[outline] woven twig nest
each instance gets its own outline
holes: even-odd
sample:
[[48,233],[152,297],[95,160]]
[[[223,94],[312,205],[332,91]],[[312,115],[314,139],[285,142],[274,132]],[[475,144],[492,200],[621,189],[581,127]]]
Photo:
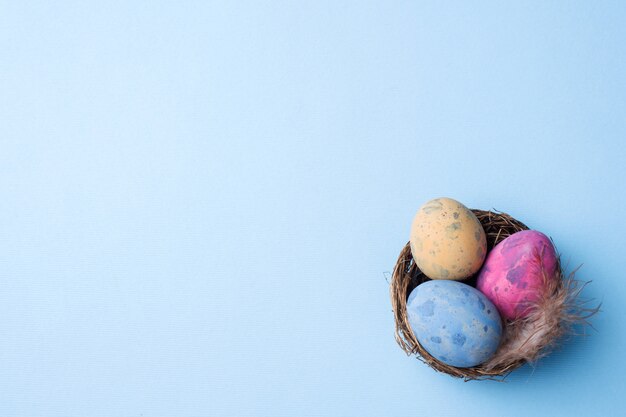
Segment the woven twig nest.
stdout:
[[[573,272],[566,278],[559,261],[557,265],[557,277],[551,281],[545,294],[533,307],[533,312],[525,319],[512,322],[508,321],[503,323],[503,337],[498,349],[490,360],[478,366],[467,368],[461,368],[448,365],[437,360],[422,347],[413,333],[409,324],[406,305],[408,296],[415,287],[430,279],[422,273],[413,260],[409,243],[407,243],[400,254],[392,275],[390,293],[395,320],[395,335],[397,343],[408,355],[416,354],[418,358],[437,371],[466,380],[483,379],[503,379],[512,371],[528,362],[533,362],[550,351],[561,337],[571,332],[573,323],[587,323],[586,319],[598,311],[598,308],[585,308],[579,297],[580,292],[584,286],[573,277]],[[485,231],[488,251],[500,242],[514,233],[529,229],[525,224],[504,213],[472,209]],[[476,275],[463,282],[475,287]]]

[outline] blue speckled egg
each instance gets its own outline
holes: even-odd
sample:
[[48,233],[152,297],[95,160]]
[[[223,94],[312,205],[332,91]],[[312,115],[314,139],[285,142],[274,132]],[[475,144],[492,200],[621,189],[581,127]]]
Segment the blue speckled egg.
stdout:
[[407,302],[408,319],[413,332],[422,347],[438,360],[449,365],[457,367],[473,367],[485,362],[496,352],[502,335],[502,323],[497,309],[487,297],[475,288],[457,281],[445,280],[434,280],[422,283],[411,292]]

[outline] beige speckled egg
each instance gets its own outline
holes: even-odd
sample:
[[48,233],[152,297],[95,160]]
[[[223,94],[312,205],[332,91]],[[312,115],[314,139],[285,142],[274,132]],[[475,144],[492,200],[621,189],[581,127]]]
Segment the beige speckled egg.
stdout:
[[466,207],[458,201],[448,198],[437,198],[426,203],[420,208],[414,218],[411,229],[410,244],[413,257],[417,265],[424,274],[432,279],[444,279],[459,280],[469,277],[479,270],[485,258],[487,249],[485,232],[476,216]]

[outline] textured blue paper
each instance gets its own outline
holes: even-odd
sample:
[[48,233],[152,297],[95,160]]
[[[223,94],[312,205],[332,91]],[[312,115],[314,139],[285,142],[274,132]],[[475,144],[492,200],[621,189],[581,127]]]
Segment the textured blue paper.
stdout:
[[[626,342],[625,216],[626,102],[626,3],[599,2],[227,1],[0,2],[0,415],[8,417],[217,416],[526,416],[616,415],[626,408],[624,349]],[[584,263],[578,277],[595,282],[584,293],[605,303],[589,336],[572,340],[534,369],[527,367],[511,375],[508,384],[466,383],[434,372],[396,347],[386,278],[408,237],[411,219],[419,204],[438,195],[456,198],[470,207],[504,210],[552,237],[571,268]]]

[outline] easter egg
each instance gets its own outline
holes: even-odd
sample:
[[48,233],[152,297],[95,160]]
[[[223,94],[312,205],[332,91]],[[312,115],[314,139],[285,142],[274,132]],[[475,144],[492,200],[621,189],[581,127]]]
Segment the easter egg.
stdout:
[[449,198],[437,198],[426,203],[417,211],[412,224],[410,238],[410,246],[415,263],[426,276],[432,279],[442,279],[459,280],[469,277],[478,271],[486,257],[486,238],[484,230],[473,212],[457,201]]
[[526,317],[530,311],[532,303],[540,298],[550,280],[556,279],[557,255],[554,246],[548,237],[540,232],[532,230],[525,230],[513,234],[502,241],[491,250],[477,278],[477,288],[487,296],[497,307],[501,315],[507,319],[514,319]]
[[474,288],[461,282],[448,280],[434,280],[422,283],[411,292],[407,301],[407,311],[409,323],[414,334],[422,347],[436,359],[446,364],[457,367],[472,367],[483,363],[493,356],[499,345],[502,333],[501,319],[496,308],[484,295]]

